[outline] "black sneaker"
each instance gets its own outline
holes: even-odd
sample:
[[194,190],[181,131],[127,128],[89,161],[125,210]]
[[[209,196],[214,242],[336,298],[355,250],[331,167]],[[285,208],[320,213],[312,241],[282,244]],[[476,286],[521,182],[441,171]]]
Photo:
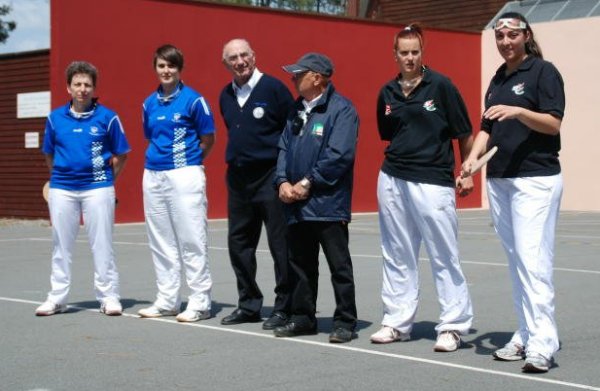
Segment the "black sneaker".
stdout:
[[341,327],[336,327],[329,336],[329,343],[343,343],[350,342],[352,339],[357,338],[357,334],[352,330]]

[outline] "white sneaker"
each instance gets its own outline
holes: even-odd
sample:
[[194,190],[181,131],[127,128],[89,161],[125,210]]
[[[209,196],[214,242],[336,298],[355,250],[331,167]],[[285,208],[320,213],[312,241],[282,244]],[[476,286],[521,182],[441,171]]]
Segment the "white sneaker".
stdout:
[[154,305],[151,306],[140,310],[139,309],[138,314],[143,318],[156,318],[166,316],[174,316],[180,313],[176,310],[171,310],[163,309],[159,308]]
[[35,311],[35,316],[48,316],[60,313],[63,313],[67,311],[67,306],[62,304],[57,304],[50,301],[46,301],[38,307]]
[[459,334],[455,331],[442,331],[438,336],[436,342],[434,346],[434,351],[439,352],[452,352],[457,350],[460,345],[461,341]]
[[528,373],[543,373],[547,372],[551,366],[551,361],[547,359],[538,353],[532,352],[528,352],[526,357],[524,366],[522,367],[522,371]]
[[210,310],[196,310],[186,309],[185,311],[176,316],[176,320],[180,322],[195,322],[200,320],[209,319],[211,316]]
[[118,299],[113,298],[109,298],[102,301],[100,309],[100,312],[106,314],[104,315],[113,316],[118,316],[122,315],[122,306]]
[[525,358],[525,354],[524,350],[522,346],[511,342],[509,342],[503,347],[497,350],[493,353],[493,357],[498,360],[505,361],[517,361],[521,360]]
[[391,327],[387,326],[382,326],[382,328],[377,332],[370,336],[370,340],[372,343],[383,344],[391,343],[397,341],[406,341],[410,340],[410,333],[403,333]]

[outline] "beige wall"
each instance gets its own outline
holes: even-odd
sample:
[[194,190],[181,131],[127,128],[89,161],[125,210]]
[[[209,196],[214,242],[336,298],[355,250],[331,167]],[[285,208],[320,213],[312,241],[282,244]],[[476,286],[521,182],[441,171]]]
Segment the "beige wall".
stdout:
[[[546,60],[554,63],[564,78],[566,97],[566,108],[561,130],[562,149],[560,157],[565,185],[561,210],[600,211],[600,163],[598,159],[600,155],[600,17],[531,24]],[[482,99],[491,78],[502,61],[496,49],[493,30],[485,30],[482,36]],[[482,191],[484,208],[488,205],[485,191]]]

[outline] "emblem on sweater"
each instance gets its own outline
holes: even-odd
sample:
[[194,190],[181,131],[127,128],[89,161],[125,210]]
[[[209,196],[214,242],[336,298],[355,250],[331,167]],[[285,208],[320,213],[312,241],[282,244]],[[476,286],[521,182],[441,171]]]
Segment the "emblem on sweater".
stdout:
[[95,126],[91,126],[90,129],[90,134],[93,135],[98,135],[99,129]]
[[526,83],[522,82],[512,87],[512,91],[517,95],[522,95],[524,94],[525,84]]
[[260,119],[264,116],[265,112],[265,110],[261,107],[256,107],[255,109],[254,107],[253,114],[254,118],[259,119]]
[[322,123],[315,123],[313,126],[312,131],[311,133],[315,136],[316,136],[320,137],[323,136],[323,131],[324,127]]
[[179,113],[174,113],[173,116],[172,121],[175,122],[179,122],[180,118],[181,118],[181,114]]
[[437,108],[433,100],[428,100],[423,104],[423,108],[428,111],[435,111]]
[[391,114],[391,105],[387,104],[385,106],[385,111],[384,115],[386,115],[386,116]]

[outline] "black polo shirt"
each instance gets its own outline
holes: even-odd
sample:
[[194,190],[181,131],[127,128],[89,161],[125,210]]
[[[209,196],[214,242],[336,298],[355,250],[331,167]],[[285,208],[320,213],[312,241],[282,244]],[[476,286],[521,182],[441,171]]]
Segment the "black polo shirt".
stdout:
[[472,130],[466,107],[458,91],[448,78],[428,68],[425,68],[423,79],[408,97],[404,97],[397,78],[387,83],[380,91],[377,106],[378,127],[381,139],[391,141],[385,152],[385,157],[381,170],[391,176],[409,181],[454,187],[454,167],[455,163],[452,139],[469,137]]
[[[498,146],[498,151],[487,165],[487,177],[507,178],[557,175],[561,171],[558,157],[561,146],[560,135],[546,135],[531,129],[517,119],[499,121],[482,119],[481,129],[491,135],[487,147]],[[562,119],[565,106],[564,84],[560,74],[553,64],[533,56],[528,56],[514,73],[506,75],[506,64],[501,66],[491,81],[485,96],[485,109],[498,104],[521,107],[535,112],[551,114]]]

